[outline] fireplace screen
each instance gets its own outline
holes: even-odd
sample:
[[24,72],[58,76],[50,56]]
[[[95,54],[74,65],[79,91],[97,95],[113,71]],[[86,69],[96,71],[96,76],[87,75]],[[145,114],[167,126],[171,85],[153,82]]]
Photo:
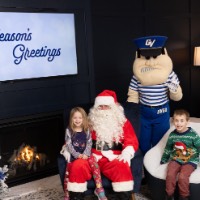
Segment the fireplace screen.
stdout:
[[1,157],[0,164],[3,165],[8,165],[9,170],[8,173],[8,177],[7,181],[8,185],[16,185],[20,183],[32,180],[46,176],[57,172],[57,157],[59,154],[60,149],[64,141],[64,126],[63,119],[62,115],[55,115],[51,116],[39,117],[38,118],[22,120],[23,121],[15,121],[0,125],[0,153]]

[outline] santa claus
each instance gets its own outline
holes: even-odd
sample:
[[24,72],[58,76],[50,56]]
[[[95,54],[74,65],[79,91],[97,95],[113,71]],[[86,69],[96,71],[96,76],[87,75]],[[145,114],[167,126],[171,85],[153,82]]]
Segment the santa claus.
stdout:
[[111,180],[113,189],[117,194],[119,199],[130,199],[133,188],[134,183],[130,167],[130,161],[133,157],[138,148],[138,141],[134,130],[131,124],[125,116],[123,108],[117,101],[117,98],[115,92],[110,90],[105,90],[97,96],[95,100],[94,106],[90,109],[89,118],[90,125],[92,130],[91,134],[93,140],[92,153],[98,161],[99,166],[102,174],[104,174],[107,178]]
[[[109,90],[105,90],[97,96],[95,100],[94,106],[90,110],[89,117],[89,121],[91,128],[91,134],[93,142],[92,149],[92,154],[96,159],[98,163],[100,171],[105,176],[112,181],[113,190],[116,192],[116,199],[130,200],[130,198],[134,199],[134,195],[132,194],[134,183],[132,173],[130,167],[130,161],[133,157],[138,148],[138,141],[134,130],[130,122],[126,118],[122,106],[117,102],[117,98],[115,92]],[[92,176],[92,172],[87,160],[82,159],[78,159],[74,161],[72,166],[70,170],[70,176],[68,185],[68,189],[70,192],[70,199],[83,199],[79,198],[87,189],[87,180],[90,180]]]

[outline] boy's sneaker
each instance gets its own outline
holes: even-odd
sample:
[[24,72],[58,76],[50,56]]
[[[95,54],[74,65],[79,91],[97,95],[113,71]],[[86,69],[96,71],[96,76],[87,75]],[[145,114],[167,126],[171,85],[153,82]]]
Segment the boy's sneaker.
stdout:
[[94,194],[98,197],[98,200],[108,200],[106,196],[105,197],[105,192],[103,188],[101,187],[102,188],[97,188],[94,190]]
[[165,200],[174,200],[174,196],[173,195],[171,196],[166,195],[165,198]]
[[189,200],[189,198],[188,197],[184,197],[180,196],[179,199],[180,200]]

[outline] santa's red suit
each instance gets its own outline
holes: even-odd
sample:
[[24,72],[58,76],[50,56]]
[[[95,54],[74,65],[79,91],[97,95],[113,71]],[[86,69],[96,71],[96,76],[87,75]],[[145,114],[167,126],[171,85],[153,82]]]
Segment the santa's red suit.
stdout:
[[133,179],[131,171],[128,162],[124,163],[124,161],[120,161],[119,159],[115,159],[120,155],[121,155],[123,151],[131,154],[131,159],[134,155],[134,152],[137,151],[138,147],[138,141],[134,130],[131,124],[127,119],[123,127],[123,133],[122,137],[119,142],[117,146],[117,144],[110,148],[111,150],[107,150],[102,149],[102,151],[98,150],[95,147],[96,135],[95,131],[92,132],[93,146],[92,151],[93,155],[98,155],[96,156],[100,158],[98,162],[100,168],[102,173],[103,174],[110,180],[111,180],[114,192],[115,191],[129,191],[133,190]]
[[[92,154],[96,157],[101,173],[105,175],[112,182],[113,190],[116,192],[128,192],[133,190],[134,183],[133,178],[130,167],[130,161],[133,157],[138,148],[138,141],[134,130],[130,122],[126,118],[122,107],[117,101],[116,95],[114,91],[105,90],[96,97],[94,107],[90,111],[89,117],[92,125],[93,131],[91,132],[93,143],[92,150]],[[69,177],[68,190],[74,192],[83,192],[87,190],[87,180],[90,180],[92,177],[92,171],[87,160],[81,159],[77,159],[71,163]],[[106,105],[110,108],[107,110],[101,108]]]

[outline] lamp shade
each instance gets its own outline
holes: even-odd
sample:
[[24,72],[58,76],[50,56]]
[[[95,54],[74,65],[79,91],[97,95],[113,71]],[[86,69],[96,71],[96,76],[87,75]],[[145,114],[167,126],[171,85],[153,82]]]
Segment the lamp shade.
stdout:
[[195,47],[194,52],[194,66],[200,66],[200,47]]

